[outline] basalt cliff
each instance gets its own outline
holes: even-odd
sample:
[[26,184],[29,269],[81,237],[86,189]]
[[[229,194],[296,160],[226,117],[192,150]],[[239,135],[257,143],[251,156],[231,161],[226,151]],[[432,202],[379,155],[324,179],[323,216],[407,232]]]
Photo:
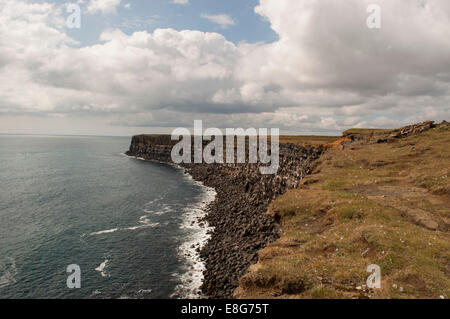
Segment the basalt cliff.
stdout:
[[[205,264],[204,279],[201,289],[203,294],[211,298],[230,298],[239,284],[239,280],[245,273],[250,265],[255,264],[258,260],[258,251],[279,238],[281,234],[281,229],[276,219],[266,213],[268,206],[273,199],[289,190],[297,187],[302,179],[308,174],[312,164],[320,155],[321,151],[315,148],[286,143],[281,143],[279,151],[279,168],[276,174],[270,175],[261,175],[258,164],[217,164],[181,164],[194,179],[216,190],[217,194],[214,202],[210,205],[205,219],[214,229],[208,242],[199,252]],[[170,136],[139,135],[133,137],[130,148],[126,155],[163,162],[171,163],[171,152],[174,142],[170,141]]]

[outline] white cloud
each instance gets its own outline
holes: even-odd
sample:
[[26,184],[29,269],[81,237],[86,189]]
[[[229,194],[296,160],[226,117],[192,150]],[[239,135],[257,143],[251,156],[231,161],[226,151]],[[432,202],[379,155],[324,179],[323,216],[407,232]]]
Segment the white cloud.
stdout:
[[130,3],[126,3],[122,6],[124,6],[124,8],[129,9],[131,8],[131,4]]
[[206,14],[202,14],[201,17],[210,21],[214,23],[218,24],[223,28],[228,28],[228,27],[236,24],[236,23],[229,15],[225,14],[212,15]]
[[[0,16],[0,25],[17,26],[12,33],[9,28],[0,28],[0,34],[4,40],[0,44],[0,79],[3,87],[0,93],[0,111],[7,112],[86,113],[117,112],[122,113],[156,109],[170,104],[173,109],[182,110],[186,103],[195,103],[199,110],[208,110],[221,109],[221,105],[216,105],[210,101],[213,94],[221,88],[230,86],[237,57],[237,48],[220,34],[195,31],[177,31],[170,29],[158,29],[151,34],[145,31],[127,35],[118,30],[103,33],[101,39],[105,43],[79,49],[69,47],[71,39],[58,29],[46,26],[44,18],[52,12],[52,6],[26,5],[21,15],[4,14],[18,11],[17,1],[7,0],[7,5]],[[42,16],[42,21],[36,18]]]
[[121,0],[90,0],[87,7],[87,11],[88,13],[93,14],[100,12],[104,14],[110,13],[114,13],[116,12],[116,8],[120,5]]
[[118,30],[103,32],[100,44],[79,48],[71,47],[74,41],[65,34],[63,12],[51,3],[31,4],[18,0],[3,0],[0,7],[0,127],[10,127],[11,116],[24,114],[31,116],[85,117],[88,124],[95,120],[125,126],[175,126],[192,124],[194,119],[202,118],[208,126],[279,127],[289,132],[333,132],[353,126],[397,126],[426,119],[442,120],[450,117],[450,5],[447,0],[435,0],[422,7],[420,1],[402,0],[394,1],[380,0],[383,21],[381,30],[369,30],[365,24],[367,14],[365,8],[371,1],[361,0],[332,1],[294,0],[290,1],[262,0],[255,11],[269,20],[280,39],[272,44],[233,44],[219,34],[188,30],[158,29],[151,33],[144,31],[128,35]]
[[189,3],[189,0],[173,0],[173,3],[185,5]]

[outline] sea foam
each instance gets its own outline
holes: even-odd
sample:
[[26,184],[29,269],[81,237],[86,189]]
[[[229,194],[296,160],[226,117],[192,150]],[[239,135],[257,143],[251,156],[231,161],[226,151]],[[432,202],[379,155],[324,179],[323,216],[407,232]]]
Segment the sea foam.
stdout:
[[[214,188],[207,187],[200,182],[194,180],[190,174],[184,174],[184,178],[189,180],[189,182],[202,188],[203,192],[196,202],[184,208],[184,219],[180,228],[190,230],[189,234],[185,241],[179,246],[178,251],[179,256],[185,263],[185,272],[181,274],[173,274],[174,277],[178,277],[182,284],[177,285],[174,292],[170,297],[177,298],[199,298],[203,297],[201,293],[200,288],[204,278],[203,273],[205,266],[198,251],[206,244],[210,237],[209,233],[215,228],[209,226],[206,221],[199,221],[205,217],[208,205],[214,201],[216,196],[216,192]],[[175,164],[153,160],[147,161],[162,163],[179,169],[186,173],[185,168]],[[121,155],[131,158],[146,161],[146,159],[140,157],[130,156],[123,153]],[[156,212],[148,211],[158,215],[166,212],[160,211]]]
[[107,275],[104,270],[108,262],[108,259],[105,260],[105,261],[100,264],[96,269],[95,267],[95,270],[101,273],[102,277],[106,277]]
[[199,298],[203,297],[201,293],[200,288],[204,278],[203,273],[205,266],[200,256],[199,252],[209,239],[210,237],[209,233],[214,229],[210,227],[207,222],[202,220],[205,216],[208,205],[213,202],[216,196],[216,192],[213,188],[207,187],[198,181],[194,181],[190,175],[185,175],[185,178],[189,179],[195,184],[202,187],[203,193],[196,203],[190,205],[184,209],[184,219],[180,228],[189,230],[189,235],[179,248],[179,257],[185,260],[185,267],[186,271],[181,275],[173,274],[180,279],[181,284],[176,287],[172,297],[181,298]]

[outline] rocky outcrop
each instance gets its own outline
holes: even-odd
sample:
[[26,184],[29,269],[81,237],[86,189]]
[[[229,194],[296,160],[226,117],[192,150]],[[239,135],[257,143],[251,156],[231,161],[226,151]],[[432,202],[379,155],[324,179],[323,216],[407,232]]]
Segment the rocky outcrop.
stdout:
[[395,140],[396,139],[404,138],[412,135],[416,135],[424,132],[432,128],[436,127],[436,126],[433,121],[426,121],[421,123],[420,123],[403,127],[399,129],[394,130],[384,136],[377,139],[377,143],[391,142]]
[[447,127],[449,123],[445,121],[436,125],[434,121],[426,121],[424,122],[402,127],[401,128],[392,130],[388,129],[351,129],[343,132],[343,138],[340,139],[332,143],[326,145],[325,147],[338,147],[343,149],[351,145],[360,144],[383,143],[390,143],[398,141],[400,139],[415,135],[418,135],[427,131],[433,128]]
[[[257,262],[259,250],[280,237],[280,229],[276,220],[266,214],[267,208],[272,199],[290,189],[297,187],[301,180],[308,172],[313,161],[318,158],[320,154],[318,150],[291,144],[280,144],[280,166],[276,175],[262,175],[259,170],[259,164],[181,164],[194,179],[202,182],[207,186],[215,188],[217,193],[216,199],[211,205],[207,213],[206,220],[214,229],[210,239],[200,252],[201,256],[205,263],[204,280],[202,287],[203,293],[212,298],[227,298],[232,297],[234,290],[238,287],[239,279],[246,271],[249,266]],[[173,144],[169,136],[157,136],[141,135],[133,137],[131,145],[127,155],[171,163],[170,155]]]

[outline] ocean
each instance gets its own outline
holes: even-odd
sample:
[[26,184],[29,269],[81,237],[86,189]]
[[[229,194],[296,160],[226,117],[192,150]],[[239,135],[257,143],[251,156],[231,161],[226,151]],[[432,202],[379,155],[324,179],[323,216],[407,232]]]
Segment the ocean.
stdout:
[[[181,169],[167,165],[128,157],[123,154],[128,148],[131,139],[126,137],[26,136],[1,135],[0,143],[0,298],[174,298],[199,297],[198,288],[201,282],[203,266],[196,253],[197,243],[207,240],[208,227],[196,222],[204,213],[205,206],[214,199],[215,191],[194,181]],[[70,264],[80,265],[81,273],[81,288],[69,289],[66,283],[69,274],[65,271]]]

